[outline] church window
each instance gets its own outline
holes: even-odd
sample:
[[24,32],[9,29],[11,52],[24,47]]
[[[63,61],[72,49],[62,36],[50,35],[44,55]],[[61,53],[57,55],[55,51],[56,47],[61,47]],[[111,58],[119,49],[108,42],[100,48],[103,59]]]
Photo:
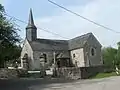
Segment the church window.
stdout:
[[90,55],[93,56],[95,56],[96,52],[96,49],[92,47],[90,51]]
[[46,64],[47,60],[47,55],[45,54],[43,54],[44,58],[44,61]]
[[73,58],[75,58],[75,54],[73,54]]

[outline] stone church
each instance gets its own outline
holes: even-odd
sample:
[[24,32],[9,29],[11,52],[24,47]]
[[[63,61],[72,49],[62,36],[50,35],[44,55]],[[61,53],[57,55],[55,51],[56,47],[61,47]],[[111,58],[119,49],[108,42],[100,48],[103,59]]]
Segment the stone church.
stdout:
[[69,40],[61,40],[47,39],[37,38],[37,28],[34,23],[32,12],[32,10],[30,10],[29,19],[28,26],[27,24],[26,31],[26,38],[25,38],[21,54],[21,66],[30,70],[38,70],[42,68],[42,67],[46,67],[47,68],[53,65],[53,64],[57,66],[58,67],[85,67],[98,66],[103,64],[101,56],[101,47],[102,47],[100,43],[95,37],[92,33],[88,33],[74,38]]

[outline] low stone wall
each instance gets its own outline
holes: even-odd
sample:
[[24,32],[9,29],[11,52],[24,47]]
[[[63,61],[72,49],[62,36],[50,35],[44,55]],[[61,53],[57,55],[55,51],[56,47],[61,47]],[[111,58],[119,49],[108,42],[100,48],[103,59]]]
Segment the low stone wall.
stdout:
[[82,79],[86,79],[90,77],[97,75],[96,74],[104,72],[104,67],[102,66],[95,66],[93,67],[81,67],[80,69],[81,73],[81,77]]
[[[60,78],[71,79],[85,79],[93,76],[100,72],[104,72],[104,69],[106,69],[102,66],[98,66],[94,67],[79,67],[81,68],[75,67],[69,67],[65,68],[67,67],[63,68],[56,68],[56,73],[55,71],[54,76],[56,76]],[[6,69],[8,68],[4,69],[6,68],[1,68],[0,71],[0,78],[9,78],[7,79],[11,78],[15,78],[28,77],[34,77],[34,76],[34,75],[31,75],[26,71],[28,70],[19,69],[15,70],[17,69]],[[40,74],[41,73],[38,73],[37,76],[35,75],[36,78],[37,77],[41,77]]]
[[0,79],[12,79],[24,77],[28,77],[28,75],[27,70],[21,69],[12,69],[4,68],[0,68]]
[[68,68],[57,68],[56,70],[57,72],[57,76],[61,78],[72,79],[80,79],[81,77],[81,73],[80,68],[70,67]]
[[96,74],[100,72],[104,72],[104,70],[103,66],[96,66],[94,67],[73,67],[61,68],[57,68],[56,70],[57,76],[61,78],[72,79],[85,79],[96,75]]
[[18,75],[16,70],[14,69],[6,69],[8,68],[4,69],[6,68],[1,68],[0,71],[0,79],[6,78],[9,79],[13,78],[17,78],[17,74]]

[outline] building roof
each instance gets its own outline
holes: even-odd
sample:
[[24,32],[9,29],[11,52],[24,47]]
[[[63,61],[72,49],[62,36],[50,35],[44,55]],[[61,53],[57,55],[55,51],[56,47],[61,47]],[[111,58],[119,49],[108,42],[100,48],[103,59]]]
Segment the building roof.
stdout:
[[87,41],[90,36],[90,35],[94,35],[92,33],[89,33],[82,35],[72,39],[70,39],[68,43],[70,44],[68,44],[69,46],[69,50],[76,49],[77,48],[84,47],[85,42]]
[[31,41],[30,44],[32,48],[34,51],[45,50],[54,50],[52,51],[59,50],[66,51],[75,49],[84,47],[85,43],[86,41],[87,43],[87,41],[91,35],[94,35],[92,33],[89,33],[85,34],[81,36],[68,40],[59,40],[45,39],[38,39],[35,41]]
[[68,41],[66,40],[58,40],[44,39],[38,39],[35,41],[31,41],[30,44],[32,48],[34,51],[45,50],[54,50],[52,51],[57,50],[64,50],[62,51],[68,50]]

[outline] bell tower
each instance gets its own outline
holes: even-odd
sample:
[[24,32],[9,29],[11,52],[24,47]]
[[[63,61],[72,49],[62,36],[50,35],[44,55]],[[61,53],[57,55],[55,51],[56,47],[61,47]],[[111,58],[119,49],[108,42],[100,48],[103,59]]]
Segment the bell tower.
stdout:
[[28,24],[26,28],[26,39],[29,41],[33,41],[37,39],[37,29],[35,25],[34,24],[33,16],[32,13],[32,9],[30,9],[29,18]]

